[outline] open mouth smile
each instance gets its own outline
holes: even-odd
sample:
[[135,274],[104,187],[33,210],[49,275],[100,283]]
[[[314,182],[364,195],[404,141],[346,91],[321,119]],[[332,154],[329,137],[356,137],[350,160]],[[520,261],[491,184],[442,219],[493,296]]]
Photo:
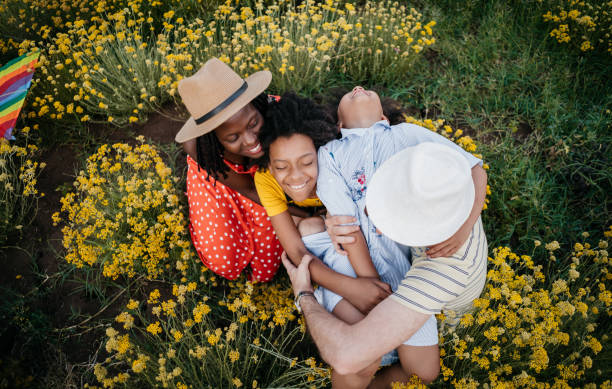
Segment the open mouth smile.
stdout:
[[304,184],[293,186],[295,185],[287,185],[293,190],[300,190],[306,187],[308,181],[307,181],[303,183]]
[[254,147],[253,148],[246,150],[250,153],[254,154],[258,153],[262,150],[260,142]]

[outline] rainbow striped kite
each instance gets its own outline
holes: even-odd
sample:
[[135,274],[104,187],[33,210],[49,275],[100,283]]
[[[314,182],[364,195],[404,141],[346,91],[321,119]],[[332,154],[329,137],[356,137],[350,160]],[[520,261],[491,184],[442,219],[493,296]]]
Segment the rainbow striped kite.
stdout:
[[35,66],[40,52],[36,52],[21,56],[11,61],[0,69],[0,135],[9,140],[12,136],[12,131],[15,125],[20,111],[22,107],[33,76]]

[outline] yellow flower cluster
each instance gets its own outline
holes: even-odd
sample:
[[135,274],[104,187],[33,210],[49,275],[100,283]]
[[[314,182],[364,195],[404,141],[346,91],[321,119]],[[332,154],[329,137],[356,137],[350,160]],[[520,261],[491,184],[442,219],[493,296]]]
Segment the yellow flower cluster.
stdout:
[[[130,0],[126,5],[112,1],[96,3],[96,13],[75,13],[71,5],[66,8],[72,14],[64,15],[58,10],[58,26],[36,25],[32,31],[37,39],[23,41],[20,45],[21,53],[39,47],[42,52],[31,92],[35,96],[27,116],[56,119],[77,118],[82,121],[97,120],[120,125],[139,121],[148,112],[158,109],[165,100],[177,98],[178,81],[194,73],[203,62],[216,55],[244,76],[265,68],[273,73],[271,88],[277,91],[293,89],[302,92],[317,90],[326,85],[334,73],[345,74],[357,81],[383,83],[395,81],[407,72],[414,60],[423,49],[435,42],[433,34],[434,21],[424,22],[420,13],[396,1],[368,2],[358,7],[338,0],[293,2],[281,0],[254,3],[251,7],[240,7],[229,0],[217,7],[212,16],[208,13],[199,14],[194,10],[188,14],[176,12],[171,8],[156,19],[151,16],[150,6],[139,0]],[[27,0],[46,9],[40,0]]]
[[[428,119],[421,120],[410,116],[404,116],[407,123],[415,124],[424,127],[445,137],[458,144],[465,150],[471,153],[478,158],[482,159],[483,157],[481,154],[475,153],[477,149],[477,145],[471,137],[467,135],[463,135],[463,131],[459,129],[454,130],[451,126],[445,124],[445,120],[441,119],[434,120]],[[490,186],[487,184],[485,203],[482,210],[486,210],[490,201],[489,197],[491,194]],[[485,162],[483,162],[483,168],[487,170],[489,169],[489,165]]]
[[32,160],[37,154],[38,148],[28,142],[30,128],[26,127],[20,131],[20,135],[25,134],[25,143],[22,147],[18,144],[12,144],[4,138],[0,138],[0,201],[1,205],[0,210],[0,247],[4,244],[15,231],[19,231],[29,225],[33,219],[39,198],[43,197],[45,193],[40,193],[36,187],[38,177],[45,166],[45,162],[41,163]]
[[[313,358],[300,355],[299,342],[303,336],[301,327],[293,313],[292,291],[287,283],[267,284],[254,284],[244,281],[224,281],[226,294],[214,298],[215,306],[210,306],[210,297],[199,294],[207,290],[214,295],[210,281],[173,283],[171,298],[162,298],[165,293],[156,288],[149,293],[145,306],[134,300],[127,302],[125,310],[116,316],[116,323],[124,324],[119,329],[107,328],[105,346],[109,357],[95,368],[96,379],[105,387],[113,387],[120,383],[136,383],[142,380],[164,387],[181,387],[185,381],[194,387],[222,387],[241,386],[245,382],[254,387],[292,387],[321,386],[329,382],[330,371]],[[215,308],[215,316],[210,315]],[[270,369],[276,369],[271,375]]]
[[127,144],[102,145],[87,161],[86,167],[78,175],[74,183],[75,191],[67,194],[61,199],[64,219],[57,213],[53,215],[54,223],[64,222],[63,233],[63,244],[67,251],[65,259],[76,267],[90,266],[101,266],[103,276],[115,279],[122,275],[129,277],[143,275],[150,279],[161,276],[172,266],[184,274],[188,263],[194,259],[182,209],[179,203],[179,193],[174,183],[179,179],[172,176],[171,169],[164,163],[155,147],[144,142],[134,147]]
[[417,375],[412,375],[406,383],[397,382],[393,382],[391,385],[391,389],[427,389],[427,385],[424,385]]
[[248,320],[254,320],[267,321],[269,327],[279,326],[283,326],[292,321],[296,320],[295,311],[295,306],[293,302],[293,293],[291,289],[277,283],[273,284],[254,284],[244,281],[229,282],[230,290],[226,301],[220,301],[219,304],[226,306],[228,310],[235,312],[242,311],[238,318],[239,322],[245,322]]
[[214,5],[214,1],[209,1],[204,4],[196,4],[202,1],[188,2],[181,0],[152,1],[140,0],[106,0],[98,2],[94,5],[88,0],[0,0],[0,11],[3,15],[3,22],[0,26],[0,36],[9,38],[5,40],[0,38],[0,54],[23,46],[23,39],[32,39],[39,42],[50,39],[57,34],[65,31],[73,26],[83,27],[87,21],[100,14],[110,14],[126,8],[142,11],[146,14],[160,15],[167,9],[173,9],[180,13],[192,12],[196,9],[202,9],[206,12],[210,2]]
[[612,55],[612,2],[608,1],[580,0],[562,0],[554,12],[550,11],[543,15],[544,21],[552,23],[556,27],[549,33],[557,42],[572,44],[578,47],[581,51],[586,52],[600,48]]
[[[606,334],[600,340],[595,337],[595,329],[610,317],[610,264],[607,250],[608,242],[601,240],[595,248],[585,242],[576,244],[568,259],[568,266],[548,277],[550,266],[536,265],[532,256],[515,254],[507,247],[496,248],[489,260],[488,281],[482,296],[474,302],[474,310],[462,317],[456,327],[447,327],[448,319],[453,313],[446,312],[440,317],[443,328],[441,335],[442,378],[457,387],[464,388],[486,383],[492,388],[517,388],[522,386],[548,388],[584,385],[598,367],[594,362],[609,338]],[[558,248],[558,244],[550,244],[544,258]]]
[[[340,72],[354,79],[380,83],[395,80],[407,71],[418,53],[435,42],[432,28],[436,22],[423,23],[421,13],[396,1],[365,2],[362,6],[356,7],[351,4],[333,0],[318,2],[307,0],[296,5],[291,2],[281,1],[265,7],[260,1],[253,7],[234,7],[230,0],[216,10],[213,21],[201,31],[208,39],[208,46],[202,49],[209,56],[218,56],[243,75],[266,69],[273,71],[272,88],[276,90],[316,90],[325,85],[330,72]],[[190,29],[197,35],[199,26],[191,25]]]

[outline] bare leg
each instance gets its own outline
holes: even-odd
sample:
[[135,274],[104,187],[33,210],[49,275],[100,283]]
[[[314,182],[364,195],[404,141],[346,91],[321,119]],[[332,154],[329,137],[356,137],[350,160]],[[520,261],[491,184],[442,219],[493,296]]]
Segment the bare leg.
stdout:
[[407,382],[412,375],[417,375],[425,385],[436,379],[440,370],[439,345],[427,346],[412,346],[402,345],[397,349],[401,363],[383,369],[375,378],[369,388],[389,388],[392,382]]
[[[313,235],[313,234],[325,231],[325,227],[324,220],[320,217],[310,217],[302,219],[298,222],[296,224],[301,236]],[[294,219],[295,222],[295,216]]]
[[376,375],[374,379],[367,388],[370,389],[389,389],[392,382],[400,382],[404,383],[409,381],[409,377],[403,370],[400,364],[396,363],[395,364],[385,367]]
[[404,371],[408,376],[417,375],[423,383],[428,384],[432,382],[438,377],[440,370],[440,354],[438,344],[430,346],[414,346],[402,345],[397,349],[399,356],[401,365]]
[[[380,364],[380,357],[368,367],[356,374],[342,375],[333,370],[332,373],[332,387],[340,389],[366,388],[374,375]],[[363,319],[364,315],[347,301],[343,299],[337,304],[332,313],[337,317],[349,324],[353,324]]]

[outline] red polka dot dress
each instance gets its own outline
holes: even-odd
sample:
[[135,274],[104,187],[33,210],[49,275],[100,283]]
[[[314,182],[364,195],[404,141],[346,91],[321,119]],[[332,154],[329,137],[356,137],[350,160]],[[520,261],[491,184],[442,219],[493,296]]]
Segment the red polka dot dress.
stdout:
[[[214,180],[206,181],[207,173],[204,169],[198,169],[197,162],[188,156],[187,193],[190,217],[190,233],[196,250],[204,265],[216,274],[231,280],[235,280],[246,267],[250,266],[250,280],[264,282],[272,280],[280,265],[282,248],[275,234],[270,220],[264,208],[259,204],[217,181],[213,184]],[[254,174],[254,170],[246,172],[240,166],[225,162],[236,173]]]

